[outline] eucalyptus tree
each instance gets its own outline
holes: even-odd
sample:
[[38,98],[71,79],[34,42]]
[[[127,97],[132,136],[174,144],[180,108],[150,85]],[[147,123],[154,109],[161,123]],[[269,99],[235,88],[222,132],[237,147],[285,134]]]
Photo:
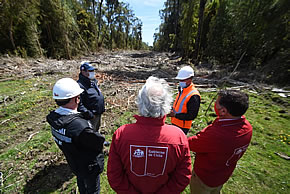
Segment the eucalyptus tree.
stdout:
[[182,49],[182,53],[185,58],[192,57],[192,56],[194,49],[195,38],[197,33],[197,23],[198,21],[196,17],[194,16],[197,14],[195,14],[197,7],[197,3],[194,1],[184,1],[182,4],[182,17],[180,22],[181,24]]
[[141,20],[136,17],[133,20],[133,24],[132,31],[131,35],[133,40],[132,45],[133,49],[138,49],[136,50],[142,49],[142,25],[143,25]]
[[115,11],[119,5],[119,1],[117,0],[106,0],[107,14],[106,12],[107,23],[109,31],[109,48],[112,49],[113,47],[113,38],[114,28],[113,24],[115,17]]
[[52,0],[48,1],[42,0],[40,2],[41,18],[41,22],[40,20],[42,32],[41,37],[42,45],[46,48],[47,56],[51,56],[57,58],[70,58],[78,52],[79,44],[79,37],[76,33],[80,31],[79,30],[74,17],[73,16],[72,11],[68,5],[66,1],[58,0]]
[[125,48],[127,49],[129,48],[130,36],[130,31],[132,28],[132,24],[134,17],[135,19],[135,14],[133,12],[130,8],[127,7],[130,5],[125,5],[125,14],[127,19],[126,20],[124,26],[125,24]]
[[196,38],[195,43],[195,48],[193,56],[193,60],[195,60],[195,62],[198,62],[199,53],[200,49],[201,39],[202,35],[203,23],[204,13],[205,7],[207,0],[200,0],[199,7],[198,26]]
[[102,43],[102,41],[100,41],[100,34],[102,30],[102,28],[101,30],[103,22],[102,18],[104,14],[102,13],[104,12],[103,9],[103,4],[104,0],[99,0],[98,3],[98,32],[97,37],[98,47],[101,47]]
[[179,35],[180,29],[180,25],[181,5],[181,0],[168,0],[164,2],[164,7],[163,9],[159,11],[159,13],[162,23],[159,27],[160,34],[157,37],[155,34],[155,38],[158,43],[159,47],[164,50],[170,50],[172,51],[177,50],[179,37],[181,36]]
[[114,22],[116,27],[116,32],[114,37],[114,41],[116,44],[118,48],[124,48],[125,46],[125,41],[126,37],[125,32],[126,21],[128,20],[126,13],[127,13],[127,8],[125,3],[121,2],[120,3],[116,10],[116,18]]
[[14,1],[2,0],[0,3],[0,35],[0,52],[9,51],[13,53],[24,57],[28,55],[31,56],[40,56],[43,54],[43,50],[41,46],[39,38],[40,30],[37,25],[39,16],[39,3],[37,0],[25,1]]

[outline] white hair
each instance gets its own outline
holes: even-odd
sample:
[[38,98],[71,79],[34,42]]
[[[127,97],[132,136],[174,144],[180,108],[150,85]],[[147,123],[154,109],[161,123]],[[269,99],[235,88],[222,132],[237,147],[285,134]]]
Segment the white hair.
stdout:
[[137,103],[140,115],[146,117],[151,117],[155,118],[162,117],[169,113],[171,109],[171,104],[173,99],[172,96],[169,85],[168,84],[164,79],[160,79],[152,76],[150,76],[139,92],[137,99]]

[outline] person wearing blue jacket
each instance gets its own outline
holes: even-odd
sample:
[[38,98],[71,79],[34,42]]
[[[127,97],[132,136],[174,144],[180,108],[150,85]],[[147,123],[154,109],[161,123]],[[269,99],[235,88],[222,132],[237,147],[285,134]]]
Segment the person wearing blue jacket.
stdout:
[[104,97],[100,90],[98,86],[98,82],[95,77],[95,68],[88,62],[82,62],[80,68],[79,80],[77,81],[79,85],[84,91],[80,96],[81,100],[81,101],[78,107],[78,111],[80,112],[84,112],[86,116],[86,119],[90,120],[94,130],[98,132],[101,122],[101,116],[102,114],[105,110]]

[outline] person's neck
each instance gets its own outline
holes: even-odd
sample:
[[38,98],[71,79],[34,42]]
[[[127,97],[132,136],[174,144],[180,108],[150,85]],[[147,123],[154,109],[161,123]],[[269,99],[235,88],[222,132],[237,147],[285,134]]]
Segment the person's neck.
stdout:
[[78,105],[74,103],[68,103],[68,104],[62,106],[63,108],[72,109],[70,110],[75,110],[76,112]]
[[229,114],[226,115],[218,117],[220,118],[218,119],[238,119],[242,117],[240,116],[233,116]]

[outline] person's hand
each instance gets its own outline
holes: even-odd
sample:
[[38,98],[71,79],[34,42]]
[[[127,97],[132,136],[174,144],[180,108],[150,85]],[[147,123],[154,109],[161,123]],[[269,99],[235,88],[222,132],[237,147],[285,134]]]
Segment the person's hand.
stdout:
[[175,114],[173,110],[170,110],[172,111],[168,114],[166,115],[169,117],[175,117]]

